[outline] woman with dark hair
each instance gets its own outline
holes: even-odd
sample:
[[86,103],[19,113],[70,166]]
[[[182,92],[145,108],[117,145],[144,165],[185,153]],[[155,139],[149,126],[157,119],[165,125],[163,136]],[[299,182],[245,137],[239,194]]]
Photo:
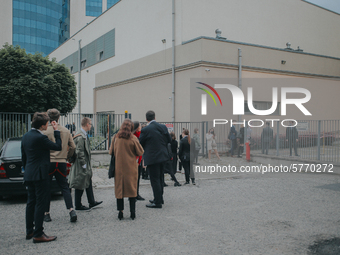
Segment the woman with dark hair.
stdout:
[[179,153],[179,157],[182,163],[183,167],[185,171],[185,177],[186,181],[185,184],[189,184],[190,182],[190,178],[191,176],[192,184],[195,185],[195,181],[194,174],[192,169],[193,165],[191,160],[190,162],[191,155],[190,150],[190,145],[195,146],[195,142],[191,144],[191,140],[188,129],[184,129],[182,133],[182,137],[183,137],[180,142]]
[[135,205],[137,194],[138,170],[138,164],[135,157],[143,155],[144,151],[138,140],[138,138],[132,134],[134,125],[130,119],[125,119],[120,128],[119,132],[113,137],[109,153],[111,156],[113,152],[115,156],[115,195],[117,199],[117,209],[119,212],[118,217],[120,221],[123,217],[124,203],[123,197],[129,197],[130,207],[131,219],[135,219]]
[[[143,167],[142,164],[142,156],[137,156],[138,170],[138,174],[137,191],[137,195],[136,199],[139,200],[146,200],[142,197],[141,197],[139,193],[139,189],[140,179]],[[133,134],[139,139],[141,132],[141,126],[139,122],[140,121],[134,121],[133,124]]]

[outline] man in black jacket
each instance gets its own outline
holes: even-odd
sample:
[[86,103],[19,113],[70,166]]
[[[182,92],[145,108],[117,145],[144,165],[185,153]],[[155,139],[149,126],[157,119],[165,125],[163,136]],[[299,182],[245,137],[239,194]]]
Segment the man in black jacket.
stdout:
[[47,129],[49,118],[46,113],[35,113],[33,119],[32,124],[33,128],[23,136],[21,145],[22,157],[22,161],[24,172],[24,180],[27,187],[28,195],[26,210],[26,239],[28,240],[32,238],[34,243],[54,241],[57,237],[55,236],[47,236],[43,231],[43,225],[44,213],[46,206],[47,198],[49,166],[50,166],[50,150],[59,151],[62,149],[60,133],[56,122],[54,120],[51,124],[54,130],[55,143],[49,140],[47,136],[42,133],[42,131]]
[[288,141],[288,145],[290,149],[290,156],[292,156],[292,147],[294,147],[295,156],[299,156],[297,152],[298,134],[297,128],[294,125],[293,127],[294,123],[292,120],[291,124],[292,126],[286,128],[286,141]]
[[155,120],[155,112],[149,110],[146,114],[146,119],[148,123],[148,126],[142,129],[140,137],[140,142],[144,149],[144,155],[143,153],[144,163],[149,170],[151,186],[153,190],[154,200],[150,200],[150,204],[146,205],[147,207],[152,208],[162,208],[162,204],[164,203],[163,197],[164,181],[164,170],[165,162],[169,160],[169,156],[167,148],[167,144],[171,142],[171,139],[166,126],[158,123]]

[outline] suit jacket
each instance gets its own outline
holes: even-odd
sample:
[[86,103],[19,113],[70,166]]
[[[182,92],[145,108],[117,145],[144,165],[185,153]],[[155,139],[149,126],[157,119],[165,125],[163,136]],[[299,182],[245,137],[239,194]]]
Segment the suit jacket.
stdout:
[[[89,187],[92,176],[91,157],[91,151],[89,138],[79,129],[75,136],[79,134],[81,135],[77,137],[74,140],[76,147],[75,152],[77,156],[75,161],[72,165],[68,180],[69,184],[70,184],[70,188],[73,188],[81,190],[85,189]],[[86,163],[86,168],[84,169],[83,167]]]
[[56,144],[49,140],[47,136],[42,134],[36,129],[32,129],[23,136],[22,141],[21,147],[22,155],[22,162],[24,170],[24,181],[37,181],[49,178],[48,177],[50,164],[50,150],[59,151],[62,149],[62,143],[59,131],[54,131],[54,135]]
[[272,129],[268,126],[264,128],[261,134],[261,140],[266,143],[272,142],[271,141],[273,138],[273,129]]
[[181,162],[186,161],[190,161],[190,145],[188,141],[188,137],[187,136],[182,139],[181,139],[180,143],[179,152],[178,154],[181,161]]
[[141,130],[140,140],[140,144],[144,147],[144,153],[143,157],[145,165],[150,165],[160,163],[169,160],[169,156],[167,148],[167,143],[171,143],[171,139],[170,135],[166,126],[153,121],[147,126]]
[[297,127],[288,127],[286,130],[286,139],[288,139],[290,141],[296,141],[294,140],[298,139],[298,132],[296,128]]
[[[72,136],[68,129],[58,124],[58,130],[60,131],[60,135],[62,142],[62,150],[60,151],[55,151],[51,150],[50,155],[50,161],[53,162],[66,163],[67,161],[66,160],[72,156],[75,150],[75,144],[73,140]],[[56,142],[53,134],[53,128],[51,124],[50,123],[47,129],[47,130],[43,132],[52,142]]]

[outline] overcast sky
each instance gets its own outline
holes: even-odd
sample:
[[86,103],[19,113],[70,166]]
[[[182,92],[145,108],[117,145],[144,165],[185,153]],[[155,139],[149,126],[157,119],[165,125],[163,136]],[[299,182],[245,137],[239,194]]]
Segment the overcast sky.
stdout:
[[340,0],[305,0],[307,1],[325,8],[331,10],[340,14]]

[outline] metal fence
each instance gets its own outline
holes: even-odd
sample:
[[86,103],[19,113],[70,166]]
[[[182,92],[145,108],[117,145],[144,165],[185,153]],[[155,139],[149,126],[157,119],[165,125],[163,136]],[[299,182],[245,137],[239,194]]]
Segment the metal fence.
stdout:
[[[60,125],[68,128],[73,135],[81,126],[79,122],[83,117],[87,117],[91,118],[93,126],[89,133],[90,138],[91,142],[91,150],[104,150],[108,149],[109,143],[109,139],[107,139],[111,134],[118,130],[121,125],[122,121],[128,116],[125,114],[117,114],[113,112],[104,112],[106,113],[86,114],[81,114],[79,119],[79,113],[69,113],[69,114],[60,116],[59,123]],[[31,129],[31,121],[34,114],[26,113],[0,113],[0,149],[8,138],[18,137],[22,137],[25,133]]]
[[[340,162],[340,120],[298,120],[297,128],[298,132],[297,152],[299,158],[313,160],[317,160],[327,162]],[[92,119],[93,128],[89,133],[92,150],[106,150],[109,148],[112,136],[118,131],[124,119],[128,117],[131,119],[131,114],[117,114],[113,112],[104,112],[106,113],[86,114],[81,114],[81,118],[88,117]],[[194,129],[197,128],[201,139],[201,146],[200,155],[208,155],[206,139],[206,134],[211,127],[214,128],[217,149],[220,154],[226,153],[230,148],[230,143],[228,137],[230,130],[230,125],[217,125],[213,127],[213,122],[160,122],[167,126],[169,131],[174,131],[178,141],[183,128],[189,129],[190,135],[194,134]],[[27,131],[31,129],[31,121],[33,114],[21,113],[0,113],[0,148],[7,138],[23,136]],[[269,155],[277,156],[290,157],[290,152],[289,143],[286,138],[286,128],[282,126],[281,122],[270,122],[273,133],[273,137],[269,144]],[[262,123],[252,121],[251,125],[256,127],[245,127],[246,132],[245,136],[249,137],[251,153],[256,154],[261,154],[264,146],[261,137],[264,126],[260,127]],[[71,132],[76,132],[80,127],[79,119],[79,114],[75,113],[71,113],[60,117],[59,122],[61,125],[69,128]],[[292,156],[296,158],[294,151],[292,148]],[[239,130],[240,125],[236,125],[236,129]],[[75,130],[71,127],[75,125]]]
[[[292,143],[292,153],[290,150],[289,141],[287,140],[286,133],[287,127],[282,126],[281,122],[270,122],[270,126],[273,131],[273,139],[270,140],[269,145],[269,151],[268,155],[287,157],[297,157],[304,159],[328,162],[340,162],[340,120],[297,120],[298,141],[296,142],[297,152],[298,156],[295,156],[294,147]],[[261,127],[245,127],[246,132],[245,136],[249,138],[251,153],[254,154],[261,154],[266,152],[261,150],[265,147],[261,137],[263,129],[266,125],[265,124]],[[225,153],[230,147],[227,139],[230,129],[230,125],[216,125],[215,129],[217,139],[218,149],[220,153]],[[259,122],[251,122],[251,126],[259,126],[263,123]],[[236,129],[239,130],[239,126],[235,125]],[[212,126],[211,122],[208,127]]]

